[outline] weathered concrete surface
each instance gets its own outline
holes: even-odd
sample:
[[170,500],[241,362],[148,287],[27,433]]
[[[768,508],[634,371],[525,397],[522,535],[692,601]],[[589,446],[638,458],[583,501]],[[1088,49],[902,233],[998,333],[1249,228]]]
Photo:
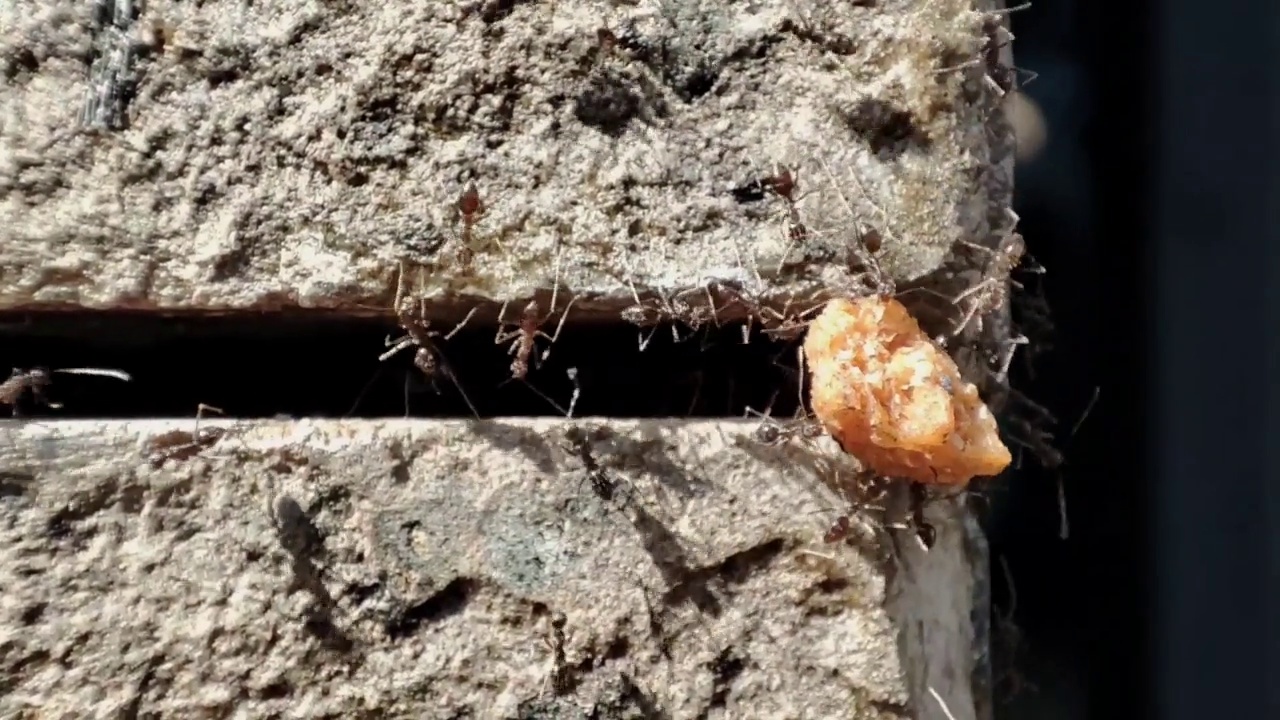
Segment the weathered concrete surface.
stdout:
[[[984,78],[984,0],[854,3],[823,0],[763,0],[748,7],[711,0],[323,3],[297,1],[207,3],[7,0],[0,5],[0,308],[67,307],[233,310],[293,306],[385,311],[399,260],[421,267],[420,292],[427,297],[523,297],[558,282],[587,298],[578,311],[614,311],[630,302],[629,282],[670,294],[733,282],[765,297],[782,297],[846,283],[845,249],[860,226],[877,228],[885,238],[880,262],[900,281],[936,271],[957,240],[989,245],[1008,228],[1010,133],[995,117],[1000,95]],[[798,174],[796,211],[809,233],[795,244],[788,239],[787,203],[775,195],[731,192],[773,172],[783,162]],[[487,208],[466,242],[456,202],[472,180]],[[459,256],[464,244],[475,254],[470,265]]]
[[971,556],[952,508],[936,512],[938,544],[926,554],[907,536],[897,538],[897,562],[884,562],[890,547],[868,531],[854,547],[820,543],[837,504],[820,478],[828,460],[811,445],[761,446],[750,423],[586,421],[218,423],[216,440],[188,446],[192,422],[5,422],[0,432],[0,716],[19,718],[150,717],[620,718],[625,717],[946,718],[929,689],[943,698],[954,718],[972,718]]
[[[957,292],[981,280],[964,257],[938,272],[958,240],[989,246],[1009,230],[1013,139],[987,71],[990,0],[839,2],[765,0],[746,7],[707,0],[368,3],[0,0],[0,309],[267,310],[300,307],[386,314],[399,267],[441,315],[469,310],[477,299],[516,299],[555,286],[583,297],[570,321],[615,314],[632,303],[630,284],[696,304],[708,285],[736,286],[777,303],[848,288],[847,247],[861,226],[884,236],[879,259],[895,279]],[[829,548],[816,540],[843,506],[820,485],[809,453],[753,446],[746,426],[601,420],[616,436],[593,443],[592,456],[624,490],[593,484],[562,423],[290,423],[245,425],[206,447],[153,450],[189,423],[16,423],[0,426],[0,589],[0,715],[23,717],[455,717],[649,717],[985,717],[986,552],[968,514],[951,502],[929,507],[939,544],[924,554],[907,533],[888,567],[880,540]],[[976,381],[1013,330],[997,312],[957,350],[967,375]],[[796,212],[808,233],[792,241],[785,200],[750,188],[778,163],[797,173]],[[471,181],[487,206],[468,236],[456,204]]]

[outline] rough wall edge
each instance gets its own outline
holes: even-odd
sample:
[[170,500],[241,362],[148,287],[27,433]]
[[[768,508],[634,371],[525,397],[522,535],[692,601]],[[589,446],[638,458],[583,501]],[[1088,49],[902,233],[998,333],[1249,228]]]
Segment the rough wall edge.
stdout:
[[[925,552],[913,544],[914,533],[899,533],[894,539],[897,560],[884,606],[897,623],[905,681],[912,694],[911,702],[918,718],[944,718],[928,691],[933,690],[946,698],[953,718],[971,718],[975,703],[961,669],[968,664],[973,634],[968,631],[969,612],[984,612],[984,607],[967,607],[963,580],[974,573],[975,558],[964,531],[972,521],[963,501],[947,501],[931,506],[928,520],[944,533],[936,552]],[[610,424],[623,431],[698,426],[721,428],[748,436],[758,420],[660,420],[589,417],[576,420],[515,418],[484,420],[344,420],[250,421],[216,420],[201,424],[201,428],[234,428],[250,430],[249,444],[257,449],[283,448],[314,438],[317,429],[329,443],[345,444],[369,435],[373,426],[401,434],[441,427],[466,428],[487,422],[551,431],[577,425]],[[123,435],[139,439],[195,429],[193,420],[19,420],[0,422],[0,459],[8,455],[5,446],[25,439],[43,448],[36,453],[57,451],[53,445],[45,446],[43,441],[81,442],[100,433],[118,445]],[[956,594],[939,593],[939,577],[943,588],[953,588]]]
[[[0,299],[0,323],[13,318],[84,314],[118,314],[123,316],[189,318],[260,317],[265,313],[283,318],[324,319],[394,319],[394,287],[380,293],[331,299],[323,304],[303,304],[294,298],[274,297],[239,305],[164,305],[151,302],[96,304],[33,302]],[[719,322],[743,321],[759,307],[792,312],[821,304],[833,297],[848,294],[840,289],[809,285],[750,291],[711,281],[705,285],[688,288],[662,288],[636,287],[642,304],[658,307],[676,297],[693,309],[714,309]],[[481,315],[495,315],[505,301],[516,307],[533,299],[548,307],[555,287],[543,287],[532,293],[522,293],[498,298],[482,295],[454,295],[427,300],[424,305],[425,318],[432,321],[458,321],[476,306],[481,309]],[[562,308],[573,298],[575,319],[596,322],[619,321],[621,312],[637,305],[629,287],[619,286],[614,293],[591,292],[575,293],[571,287],[559,287],[557,307]]]
[[[970,560],[971,572],[973,655],[970,680],[974,701],[974,717],[978,720],[992,720],[994,709],[994,681],[990,650],[991,575],[989,545],[972,503],[962,508],[966,552]],[[1016,141],[1007,115],[1005,97],[996,91],[989,80],[984,80],[985,92],[991,103],[986,123],[989,151],[986,187],[988,196],[989,246],[995,248],[1003,238],[1016,229],[1018,218],[1012,210],[1015,177]],[[979,345],[987,348],[998,347],[1014,334],[1008,302],[992,316],[992,322],[985,323]],[[980,12],[1001,13],[999,27],[1007,33],[1009,25],[1006,0],[975,0],[974,7]],[[999,52],[998,62],[1005,68],[1013,68],[1013,50],[1006,42]]]

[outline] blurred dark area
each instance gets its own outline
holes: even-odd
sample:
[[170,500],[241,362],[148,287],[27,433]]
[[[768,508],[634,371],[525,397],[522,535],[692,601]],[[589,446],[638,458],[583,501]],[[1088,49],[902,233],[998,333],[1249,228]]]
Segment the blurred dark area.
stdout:
[[[1047,271],[1038,281],[1053,312],[1052,347],[1014,375],[1015,385],[1056,414],[1065,464],[1050,470],[1027,460],[1000,491],[990,521],[995,627],[1018,628],[1001,636],[996,651],[996,718],[1137,718],[1280,717],[1280,544],[1276,530],[1280,509],[1276,318],[1280,207],[1274,150],[1280,6],[1263,2],[1195,3],[1175,0],[1113,3],[1063,0],[1037,3],[1011,15],[1015,63],[1039,75],[1021,88],[1029,101],[1015,115],[1021,138],[1015,204],[1029,251]],[[1059,487],[1065,502],[1068,536],[1063,540]]]

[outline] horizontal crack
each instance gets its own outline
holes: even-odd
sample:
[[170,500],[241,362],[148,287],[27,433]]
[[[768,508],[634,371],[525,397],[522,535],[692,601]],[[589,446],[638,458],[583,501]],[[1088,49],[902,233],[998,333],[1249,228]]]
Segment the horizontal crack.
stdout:
[[16,405],[22,416],[81,418],[193,418],[202,404],[235,418],[300,417],[448,417],[565,416],[572,404],[574,417],[740,417],[752,410],[789,418],[799,408],[796,339],[739,324],[707,325],[698,329],[668,324],[642,329],[628,323],[568,323],[552,344],[556,321],[547,322],[530,353],[527,376],[513,379],[510,323],[500,343],[497,324],[470,323],[451,338],[432,337],[440,358],[431,378],[415,366],[412,348],[378,360],[388,350],[387,341],[403,334],[392,320],[288,320],[277,317],[194,320],[138,316],[114,317],[92,315],[75,324],[52,329],[46,324],[0,324],[0,368],[107,368],[128,373],[130,380],[53,372],[40,390],[47,405],[27,392]]

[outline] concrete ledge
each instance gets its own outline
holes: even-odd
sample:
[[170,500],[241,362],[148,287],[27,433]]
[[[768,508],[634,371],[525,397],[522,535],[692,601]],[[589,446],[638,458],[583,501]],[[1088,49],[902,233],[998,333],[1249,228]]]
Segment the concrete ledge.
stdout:
[[[927,3],[833,3],[826,0],[763,0],[746,11],[715,0],[511,3],[495,2],[269,3],[91,2],[7,2],[0,14],[0,309],[92,308],[165,310],[387,309],[399,261],[415,267],[415,292],[430,301],[521,298],[556,284],[590,298],[578,310],[615,312],[631,303],[630,284],[700,300],[707,283],[735,284],[767,298],[783,298],[847,284],[845,254],[862,230],[873,228],[885,238],[879,262],[900,282],[940,269],[958,241],[991,246],[1007,229],[1012,135],[995,119],[1001,99],[985,76],[985,0],[932,0]],[[779,163],[795,171],[794,206],[761,185]],[[485,207],[469,231],[459,212],[459,199],[473,182]]]
[[192,444],[192,422],[7,422],[0,425],[0,685],[0,715],[7,717],[392,717],[399,718],[632,717],[945,718],[934,691],[957,719],[975,718],[971,680],[977,648],[970,625],[975,561],[958,504],[940,501],[929,509],[939,539],[927,554],[907,535],[863,531],[851,545],[823,545],[820,538],[841,506],[822,479],[834,464],[825,446],[760,444],[748,422],[587,421],[310,421],[201,424],[202,442]]

